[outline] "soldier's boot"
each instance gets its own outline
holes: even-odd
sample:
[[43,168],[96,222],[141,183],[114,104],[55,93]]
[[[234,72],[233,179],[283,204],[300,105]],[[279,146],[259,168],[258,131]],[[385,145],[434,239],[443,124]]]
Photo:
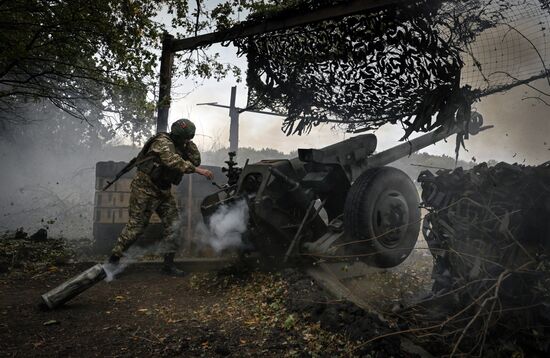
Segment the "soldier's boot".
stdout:
[[175,265],[174,260],[175,254],[173,253],[169,253],[164,256],[164,262],[163,267],[161,271],[162,273],[173,276],[181,277],[185,276],[185,272],[182,270],[178,269]]

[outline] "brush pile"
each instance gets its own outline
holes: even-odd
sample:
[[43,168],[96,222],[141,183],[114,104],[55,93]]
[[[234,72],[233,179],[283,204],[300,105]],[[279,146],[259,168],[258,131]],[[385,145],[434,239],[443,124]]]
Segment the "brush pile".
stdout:
[[83,240],[68,240],[61,238],[49,238],[46,229],[39,229],[35,234],[30,235],[21,228],[14,232],[6,232],[0,236],[0,273],[7,273],[15,270],[29,272],[33,272],[48,267],[62,266],[75,260],[77,255],[81,256],[83,251],[83,247],[91,245]]
[[495,354],[547,352],[550,346],[550,197],[550,162],[536,167],[500,163],[492,167],[482,163],[470,170],[439,171],[434,175],[428,171],[422,172],[418,179],[422,186],[423,205],[429,212],[424,221],[423,233],[435,260],[433,272],[435,297],[446,297],[451,312],[441,312],[441,322],[430,327],[444,330],[448,333],[445,337],[452,348],[452,353],[480,354],[489,353],[486,343],[495,342]]

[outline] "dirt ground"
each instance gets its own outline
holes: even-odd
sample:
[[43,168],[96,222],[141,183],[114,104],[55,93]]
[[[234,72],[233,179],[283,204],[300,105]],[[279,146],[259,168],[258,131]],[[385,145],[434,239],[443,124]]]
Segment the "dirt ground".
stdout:
[[64,307],[53,311],[42,311],[37,308],[40,295],[87,267],[81,263],[60,267],[46,267],[40,272],[15,271],[0,275],[0,355],[9,357],[22,356],[91,356],[112,357],[141,356],[349,356],[359,354],[369,354],[380,357],[400,355],[398,341],[381,341],[375,346],[361,347],[360,342],[363,331],[354,324],[359,319],[366,322],[362,325],[374,335],[386,329],[380,323],[352,304],[332,299],[318,288],[311,279],[296,271],[277,273],[225,270],[215,273],[193,273],[181,279],[160,275],[158,264],[139,265],[130,268],[111,283],[101,282],[73,300]]

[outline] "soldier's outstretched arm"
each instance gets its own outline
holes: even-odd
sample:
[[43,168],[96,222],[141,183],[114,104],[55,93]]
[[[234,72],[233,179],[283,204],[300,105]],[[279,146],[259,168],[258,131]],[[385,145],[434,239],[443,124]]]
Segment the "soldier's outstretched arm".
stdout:
[[196,173],[206,177],[207,179],[212,180],[214,176],[212,172],[206,168],[196,167],[195,170]]
[[184,173],[192,173],[196,172],[196,168],[194,164],[189,160],[185,160],[177,153],[174,144],[170,140],[160,137],[151,145],[151,151],[158,153],[160,160],[162,164],[170,168],[178,170]]
[[186,146],[186,151],[185,155],[188,160],[195,166],[195,171],[196,173],[206,177],[207,179],[212,180],[214,176],[212,172],[208,169],[199,167],[201,163],[201,158],[200,153],[195,143],[191,141],[189,141]]
[[186,149],[186,155],[188,160],[196,167],[200,166],[201,162],[201,156],[197,146],[196,145],[193,141],[189,141],[187,144]]

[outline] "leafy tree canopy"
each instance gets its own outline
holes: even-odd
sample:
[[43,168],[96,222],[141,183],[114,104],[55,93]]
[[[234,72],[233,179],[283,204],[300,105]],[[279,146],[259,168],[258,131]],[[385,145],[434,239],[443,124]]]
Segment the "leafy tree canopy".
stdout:
[[[0,128],[5,130],[14,125],[36,119],[29,115],[28,106],[30,102],[49,102],[68,115],[84,120],[112,115],[119,115],[121,120],[118,128],[126,131],[145,130],[151,127],[146,125],[153,118],[154,102],[151,97],[157,82],[155,72],[161,37],[165,29],[182,37],[192,35],[208,27],[210,22],[202,6],[202,0],[190,5],[187,0],[103,0],[99,1],[77,0],[0,0],[0,91]],[[209,56],[202,52],[185,63],[184,73],[188,75],[222,78],[231,68],[218,62],[216,55]],[[160,21],[166,17],[172,22],[167,27]]]

